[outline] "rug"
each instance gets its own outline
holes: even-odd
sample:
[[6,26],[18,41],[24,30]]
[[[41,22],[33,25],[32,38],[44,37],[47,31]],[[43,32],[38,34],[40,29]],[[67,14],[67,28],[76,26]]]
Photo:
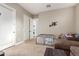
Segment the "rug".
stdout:
[[63,50],[50,48],[46,48],[44,56],[67,56]]

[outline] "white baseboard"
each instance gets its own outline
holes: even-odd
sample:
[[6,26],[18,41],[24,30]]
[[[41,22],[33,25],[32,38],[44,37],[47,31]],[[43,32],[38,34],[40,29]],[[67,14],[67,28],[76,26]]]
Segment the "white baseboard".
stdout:
[[12,42],[10,43],[5,45],[1,47],[0,46],[0,51],[2,51],[14,45]]
[[25,41],[23,41],[13,44],[12,42],[4,46],[0,47],[0,51],[2,51],[8,48],[13,46],[18,45],[24,42]]
[[18,45],[24,42],[25,41],[21,41],[17,43],[14,45]]

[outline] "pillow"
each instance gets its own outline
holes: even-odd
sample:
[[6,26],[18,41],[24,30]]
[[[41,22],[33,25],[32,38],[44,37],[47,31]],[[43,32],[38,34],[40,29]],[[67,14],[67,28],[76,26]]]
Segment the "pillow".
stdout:
[[65,34],[65,37],[74,37],[70,34]]

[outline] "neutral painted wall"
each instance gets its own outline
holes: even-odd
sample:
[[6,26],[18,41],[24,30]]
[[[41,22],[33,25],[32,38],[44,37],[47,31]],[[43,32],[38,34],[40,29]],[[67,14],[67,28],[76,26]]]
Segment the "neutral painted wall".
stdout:
[[[58,34],[59,35],[61,33],[71,33],[69,32],[75,33],[75,22],[74,18],[76,18],[74,16],[75,12],[75,8],[73,7],[68,7],[70,8],[65,8],[57,10],[45,12],[39,14],[39,19],[37,29],[38,34]],[[50,25],[52,21],[57,21],[57,26],[53,27],[55,26],[52,27],[49,27],[49,23]],[[79,12],[79,11],[78,10],[78,12]]]
[[16,9],[16,42],[18,42],[22,41],[24,36],[23,36],[24,34],[23,31],[24,33],[23,28],[23,24],[24,14],[25,14],[30,17],[32,17],[32,15],[20,6],[18,4],[14,3],[8,3],[6,4]]
[[75,12],[76,18],[75,16],[76,26],[76,33],[79,33],[79,4],[77,4],[75,8]]

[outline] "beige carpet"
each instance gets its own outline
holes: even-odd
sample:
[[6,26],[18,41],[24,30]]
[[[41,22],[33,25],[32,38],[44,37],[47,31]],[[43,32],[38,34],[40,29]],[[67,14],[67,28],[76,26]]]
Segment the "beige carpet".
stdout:
[[4,51],[6,56],[43,56],[45,52],[46,47],[54,48],[50,46],[40,45],[36,44],[34,40],[30,40],[32,41],[23,42],[22,44],[11,47],[5,50]]

